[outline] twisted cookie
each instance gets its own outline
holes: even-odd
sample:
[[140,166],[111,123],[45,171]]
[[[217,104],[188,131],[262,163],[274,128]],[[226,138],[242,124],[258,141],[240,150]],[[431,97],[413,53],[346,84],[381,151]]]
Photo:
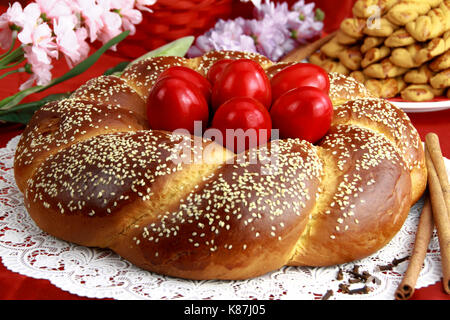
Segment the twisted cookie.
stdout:
[[[268,144],[237,155],[207,139],[151,129],[143,118],[145,102],[156,77],[165,69],[173,65],[187,66],[204,74],[215,61],[226,58],[247,58],[256,61],[273,74],[289,64],[276,64],[261,56],[236,52],[213,52],[194,59],[169,57],[149,58],[129,67],[120,77],[101,77],[91,80],[68,99],[50,103],[36,112],[22,135],[16,153],[14,167],[17,184],[24,195],[26,209],[40,228],[56,237],[82,245],[109,248],[131,262],[147,270],[173,276],[194,279],[243,279],[260,275],[287,265],[321,266],[348,262],[372,254],[388,243],[401,227],[412,205],[425,190],[426,174],[422,145],[418,134],[405,114],[385,100],[375,98],[364,87],[351,78],[330,73],[330,96],[335,105],[335,116],[328,134],[316,145],[297,139],[275,140]],[[192,161],[177,161],[180,149]]]

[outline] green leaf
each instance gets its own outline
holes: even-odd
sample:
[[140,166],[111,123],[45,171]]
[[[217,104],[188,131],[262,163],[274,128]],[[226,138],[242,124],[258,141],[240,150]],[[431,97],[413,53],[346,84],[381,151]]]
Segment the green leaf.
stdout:
[[26,111],[16,112],[11,112],[7,114],[1,115],[0,116],[0,120],[2,120],[8,122],[26,124],[29,122],[33,115],[35,111],[31,110],[24,110]]
[[195,37],[191,36],[186,36],[188,37],[181,38],[171,42],[161,47],[147,53],[131,62],[121,62],[116,66],[105,71],[104,75],[115,75],[120,76],[123,71],[126,67],[144,59],[152,57],[161,56],[177,56],[184,57],[194,41]]
[[42,91],[62,82],[74,77],[82,73],[92,66],[101,56],[105,52],[111,47],[115,45],[124,39],[129,33],[129,31],[126,31],[113,38],[105,44],[93,54],[81,62],[64,75],[51,81],[48,85],[42,86],[36,86],[19,92],[11,96],[6,98],[0,102],[0,110],[6,110],[12,108],[28,95]]
[[7,115],[5,114],[21,111],[25,111],[30,110],[34,112],[43,106],[47,103],[51,101],[61,100],[61,99],[69,97],[71,94],[71,92],[65,92],[67,93],[52,94],[45,97],[37,101],[29,102],[30,103],[19,104],[9,109],[5,110],[0,110],[0,116]]
[[[69,97],[71,92],[50,95],[40,100],[28,103],[18,104],[23,98],[32,93],[42,91],[54,85],[77,75],[83,72],[97,61],[100,56],[110,47],[124,39],[127,33],[123,33],[106,44],[95,53],[63,76],[53,81],[49,85],[32,87],[17,94],[6,98],[0,102],[0,119],[9,122],[21,123],[25,124],[29,122],[34,112],[49,102]],[[191,36],[189,36],[174,41],[164,46],[147,53],[132,62],[131,64],[150,57],[161,56],[185,56],[195,38]],[[105,71],[103,75],[108,75],[115,74],[119,75],[131,63],[125,61],[120,63],[116,66]]]
[[315,13],[315,20],[318,21],[324,21],[325,17],[325,15],[324,11],[323,11],[319,8],[318,8]]
[[179,57],[185,56],[187,52],[192,44],[195,38],[194,36],[188,36],[176,40],[154,50],[147,53],[133,61],[129,64],[131,65],[137,62],[145,59],[150,57],[163,56],[181,56]]

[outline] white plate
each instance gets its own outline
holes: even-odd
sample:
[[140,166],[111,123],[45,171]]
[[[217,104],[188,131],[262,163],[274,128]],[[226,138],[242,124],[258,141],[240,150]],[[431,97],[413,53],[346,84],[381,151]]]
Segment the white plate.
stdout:
[[446,109],[450,109],[450,100],[442,100],[442,101],[420,102],[409,102],[393,101],[389,101],[393,104],[400,108],[404,111],[409,113],[430,112],[446,110]]

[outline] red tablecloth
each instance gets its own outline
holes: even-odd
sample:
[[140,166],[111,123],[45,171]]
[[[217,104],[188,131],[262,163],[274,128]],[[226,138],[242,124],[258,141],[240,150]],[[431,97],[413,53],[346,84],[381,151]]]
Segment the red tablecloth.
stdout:
[[[74,300],[86,298],[71,294],[56,287],[47,280],[35,279],[7,270],[0,262],[0,299],[56,299]],[[124,47],[119,47],[118,53],[105,54],[91,69],[76,78],[52,88],[44,93],[40,93],[26,98],[25,102],[32,101],[52,93],[58,93],[73,90],[89,79],[101,74],[107,69],[114,66],[120,62],[126,60],[136,54],[125,45]],[[423,139],[427,133],[434,132],[439,135],[444,156],[450,159],[450,110],[437,112],[408,114]],[[316,0],[317,5],[324,10],[328,17],[326,28],[329,31],[338,27],[341,20],[350,14],[350,10],[354,0],[347,0],[339,1],[339,8],[334,0]],[[450,296],[443,292],[441,282],[437,283],[428,287],[417,289],[412,299],[420,300],[441,300],[446,299],[450,300]],[[28,77],[20,74],[0,80],[0,99],[17,92],[18,86]],[[4,147],[9,140],[22,132],[24,126],[13,124],[11,125],[0,125],[0,147]],[[231,12],[231,16],[240,15],[248,15],[249,5],[238,3]],[[65,64],[63,60],[56,64],[54,70],[55,77],[64,73],[67,69]],[[146,41],[143,32],[138,32],[131,40]],[[0,2],[0,13],[5,12],[5,5]]]

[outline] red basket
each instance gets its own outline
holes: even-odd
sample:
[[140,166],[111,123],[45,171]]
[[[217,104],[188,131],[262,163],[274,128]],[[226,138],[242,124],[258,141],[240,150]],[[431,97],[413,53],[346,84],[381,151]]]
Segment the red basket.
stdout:
[[116,54],[131,59],[136,58],[152,50],[181,37],[192,35],[197,36],[212,28],[219,19],[227,19],[231,16],[233,0],[159,0],[151,8],[153,12],[143,12],[143,20],[140,24],[136,26],[137,30],[135,35],[127,37],[118,47]]

